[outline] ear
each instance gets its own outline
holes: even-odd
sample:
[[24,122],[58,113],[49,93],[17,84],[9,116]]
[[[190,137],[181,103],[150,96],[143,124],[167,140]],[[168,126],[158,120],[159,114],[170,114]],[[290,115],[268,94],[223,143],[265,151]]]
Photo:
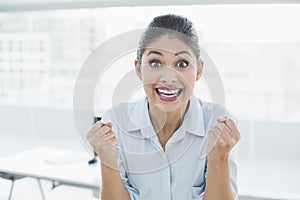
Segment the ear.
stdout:
[[199,67],[198,65],[197,70],[196,81],[198,81],[199,80],[202,74],[203,69],[204,65],[204,63],[202,59],[199,59]]
[[135,59],[134,63],[135,65],[135,70],[136,74],[141,81],[142,81],[141,67],[139,63],[138,59]]

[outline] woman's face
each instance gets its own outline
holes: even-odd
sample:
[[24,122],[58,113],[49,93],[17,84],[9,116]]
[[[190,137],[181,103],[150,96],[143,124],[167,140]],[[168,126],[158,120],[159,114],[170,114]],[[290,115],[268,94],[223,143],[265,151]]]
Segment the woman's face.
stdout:
[[[139,79],[143,81],[144,86],[144,90],[149,100],[150,106],[156,105],[162,108],[167,112],[171,112],[181,108],[185,108],[193,92],[196,80],[197,82],[201,75],[203,64],[201,60],[197,62],[197,58],[191,48],[183,42],[175,37],[165,35],[167,36],[158,37],[154,42],[150,43],[143,53],[141,60],[141,64],[140,69],[137,60],[135,61],[136,71]],[[198,67],[196,63],[200,63]]]

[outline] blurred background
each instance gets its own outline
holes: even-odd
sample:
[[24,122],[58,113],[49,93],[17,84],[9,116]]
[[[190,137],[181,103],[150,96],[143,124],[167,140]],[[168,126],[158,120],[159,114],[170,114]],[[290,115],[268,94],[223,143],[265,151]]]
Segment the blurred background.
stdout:
[[[158,15],[171,13],[183,15],[191,20],[196,26],[202,47],[213,61],[222,79],[226,96],[226,107],[238,118],[242,137],[238,149],[239,172],[238,177],[239,191],[242,199],[300,199],[300,132],[300,77],[300,28],[299,24],[300,14],[300,4],[296,1],[247,1],[247,3],[236,1],[227,2],[219,1],[176,1],[172,2],[166,1],[91,1],[87,3],[75,0],[55,1],[14,0],[10,2],[0,1],[0,159],[24,151],[40,146],[85,151],[76,132],[73,117],[73,91],[75,81],[81,67],[86,59],[101,43],[118,34],[138,28],[145,28],[152,18]],[[104,76],[102,86],[98,88],[107,99],[100,98],[96,90],[95,101],[99,113],[111,105],[111,95],[118,80],[127,72],[133,69],[134,52],[112,63],[111,71]],[[72,187],[64,186],[51,190],[51,184],[44,180],[43,183],[47,199],[94,199],[91,191]],[[22,179],[16,182],[12,199],[40,199],[40,193],[32,179]],[[198,83],[194,94],[205,100],[211,101],[203,81]],[[0,199],[7,199],[11,182],[0,178]]]

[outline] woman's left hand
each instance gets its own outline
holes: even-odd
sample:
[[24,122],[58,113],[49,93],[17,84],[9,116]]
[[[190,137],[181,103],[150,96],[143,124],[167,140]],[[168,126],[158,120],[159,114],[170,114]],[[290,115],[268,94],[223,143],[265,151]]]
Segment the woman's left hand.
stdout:
[[218,122],[216,126],[214,126],[208,131],[207,136],[207,144],[206,149],[208,160],[218,160],[216,161],[227,159],[231,150],[237,143],[240,139],[240,133],[236,125],[233,120],[227,117],[223,117],[225,118],[218,118],[217,121]]

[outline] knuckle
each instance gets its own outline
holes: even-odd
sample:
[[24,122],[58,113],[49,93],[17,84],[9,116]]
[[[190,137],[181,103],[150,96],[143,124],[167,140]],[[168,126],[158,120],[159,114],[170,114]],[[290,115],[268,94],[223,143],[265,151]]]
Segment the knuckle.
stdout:
[[91,130],[94,130],[100,127],[98,123],[99,122],[95,123],[92,127]]
[[113,132],[110,131],[110,132],[105,135],[105,140],[108,141],[109,141],[115,137]]
[[98,130],[96,133],[97,136],[103,137],[105,134],[102,130]]
[[108,133],[107,133],[104,137],[106,141],[108,140],[112,137],[110,132]]
[[99,121],[98,122],[97,121],[95,125],[94,125],[96,129],[98,129],[102,127],[103,127],[103,123]]
[[98,120],[95,124],[95,125],[100,127],[103,126],[103,122],[99,121]]
[[91,137],[91,133],[89,131],[86,135],[86,139],[90,140],[88,139]]
[[231,141],[226,143],[225,146],[226,148],[230,148],[234,142],[231,140]]
[[105,133],[110,129],[106,126],[104,126],[100,129]]
[[109,127],[105,126],[103,126],[103,127],[99,129],[99,133],[101,133],[103,135],[107,133],[110,129]]
[[115,137],[113,133],[111,131],[110,138],[110,139],[114,139]]

